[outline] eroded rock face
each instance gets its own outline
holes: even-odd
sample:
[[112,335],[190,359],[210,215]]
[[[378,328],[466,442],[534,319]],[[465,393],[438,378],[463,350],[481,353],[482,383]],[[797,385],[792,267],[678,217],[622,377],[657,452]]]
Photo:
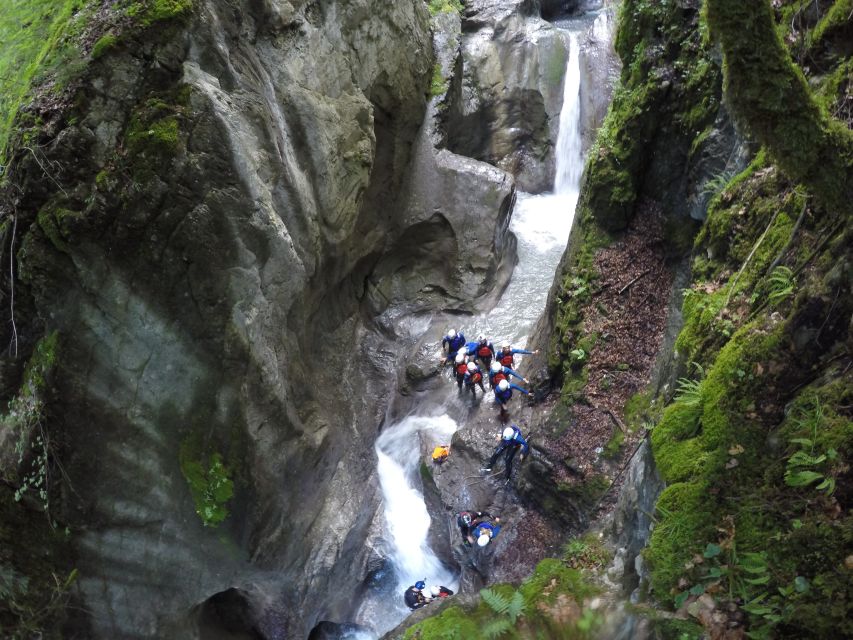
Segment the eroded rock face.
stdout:
[[[345,619],[353,595],[332,585],[357,583],[370,570],[371,550],[363,542],[376,532],[377,500],[373,444],[410,335],[388,331],[396,311],[428,310],[438,305],[472,310],[506,273],[500,264],[513,245],[507,230],[515,188],[506,172],[429,147],[421,130],[432,63],[428,16],[423,3],[373,1],[316,3],[246,0],[233,7],[212,0],[201,5],[190,26],[126,45],[94,67],[82,90],[80,118],[52,139],[44,152],[64,168],[56,177],[65,188],[57,193],[31,161],[20,169],[34,176],[21,202],[57,214],[32,226],[22,246],[20,270],[45,328],[59,331],[61,351],[51,411],[69,443],[65,464],[75,491],[67,516],[75,535],[81,591],[96,637],[196,637],[225,632],[275,638],[305,637],[319,619]],[[203,526],[180,466],[188,462],[205,463],[220,453],[237,485],[230,518],[218,529]]]
[[556,142],[562,98],[562,82],[567,60],[567,46],[563,34],[549,23],[530,13],[532,8],[526,2],[502,3],[476,0],[466,4],[460,53],[448,95],[446,111],[443,117],[447,147],[456,153],[485,161],[504,169],[516,177],[519,187],[526,191],[539,192],[551,189],[554,171],[553,148]]

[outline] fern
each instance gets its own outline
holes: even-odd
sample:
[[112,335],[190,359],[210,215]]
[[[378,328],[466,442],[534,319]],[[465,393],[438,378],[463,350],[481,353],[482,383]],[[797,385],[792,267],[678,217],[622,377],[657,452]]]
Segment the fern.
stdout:
[[694,406],[700,403],[701,397],[701,381],[697,381],[684,378],[678,378],[678,389],[676,393],[676,401],[689,406]]
[[490,589],[482,589],[480,592],[481,597],[496,614],[504,614],[509,608],[511,603],[509,599]]
[[794,288],[796,283],[791,269],[780,265],[775,268],[768,278],[768,300],[772,305],[783,300],[793,294]]
[[705,372],[702,366],[695,362],[689,363],[694,366],[699,374],[700,380],[692,380],[688,378],[679,378],[677,382],[678,386],[675,397],[676,400],[688,406],[694,406],[699,404],[701,400],[701,380],[705,376]]
[[513,595],[508,607],[507,612],[512,625],[515,625],[517,618],[523,614],[525,607],[524,597],[520,591],[516,591]]
[[725,170],[707,181],[701,191],[701,194],[711,198],[724,191],[728,184],[734,176],[736,172],[729,170]]
[[511,630],[513,625],[508,618],[497,618],[489,622],[482,627],[481,630],[482,637],[487,639],[496,638]]

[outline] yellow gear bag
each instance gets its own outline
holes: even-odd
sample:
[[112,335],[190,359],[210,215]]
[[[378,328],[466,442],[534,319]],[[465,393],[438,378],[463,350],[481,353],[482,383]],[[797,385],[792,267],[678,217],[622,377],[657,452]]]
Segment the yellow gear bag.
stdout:
[[450,451],[449,445],[440,445],[435,447],[432,453],[432,459],[434,463],[441,463],[445,461],[449,455]]

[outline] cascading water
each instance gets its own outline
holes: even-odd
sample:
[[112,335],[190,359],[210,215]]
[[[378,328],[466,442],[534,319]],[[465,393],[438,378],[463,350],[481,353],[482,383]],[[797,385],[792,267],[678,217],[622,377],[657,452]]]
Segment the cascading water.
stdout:
[[582,155],[582,141],[580,131],[580,74],[579,47],[576,33],[569,33],[569,58],[564,83],[563,106],[561,110],[556,151],[556,167],[554,187],[555,194],[560,195],[577,194],[583,168]]
[[[481,332],[497,342],[506,340],[520,346],[543,309],[548,289],[571,229],[583,164],[580,130],[580,66],[577,33],[569,31],[569,54],[556,151],[556,172],[554,193],[535,195],[519,193],[510,228],[518,238],[518,264],[499,304],[489,312],[466,324],[466,332],[472,337]],[[446,397],[431,406],[432,413],[409,416],[384,430],[377,441],[378,473],[383,494],[389,559],[396,574],[394,592],[365,600],[358,614],[358,622],[380,635],[397,625],[409,613],[402,600],[402,592],[415,581],[425,579],[428,585],[443,584],[455,589],[458,580],[441,562],[427,543],[430,521],[423,496],[416,486],[417,469],[421,459],[421,437],[431,446],[448,442],[458,425],[446,412],[453,406],[457,394],[455,385],[449,385]]]

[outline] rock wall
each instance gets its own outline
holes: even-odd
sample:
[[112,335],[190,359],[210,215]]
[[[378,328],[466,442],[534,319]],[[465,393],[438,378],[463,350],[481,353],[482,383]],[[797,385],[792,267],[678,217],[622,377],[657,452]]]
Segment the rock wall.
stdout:
[[[95,637],[305,637],[319,619],[347,616],[352,598],[332,585],[357,583],[367,572],[377,509],[372,448],[408,337],[394,329],[398,314],[441,307],[472,310],[512,264],[514,246],[507,230],[515,189],[511,178],[500,170],[431,149],[421,129],[432,56],[427,8],[420,2],[245,2],[200,2],[188,23],[163,24],[132,34],[84,73],[72,112],[37,133],[45,160],[58,171],[47,180],[38,157],[22,154],[12,177],[20,189],[12,203],[21,219],[18,293],[32,308],[28,318],[20,307],[18,321],[31,346],[39,333],[58,332],[60,347],[48,408],[50,428],[63,433],[61,457],[69,488],[62,517],[72,528],[81,595]],[[208,489],[188,486],[189,469],[207,469],[219,454],[236,485],[229,518],[218,528],[203,526],[192,493]]]

